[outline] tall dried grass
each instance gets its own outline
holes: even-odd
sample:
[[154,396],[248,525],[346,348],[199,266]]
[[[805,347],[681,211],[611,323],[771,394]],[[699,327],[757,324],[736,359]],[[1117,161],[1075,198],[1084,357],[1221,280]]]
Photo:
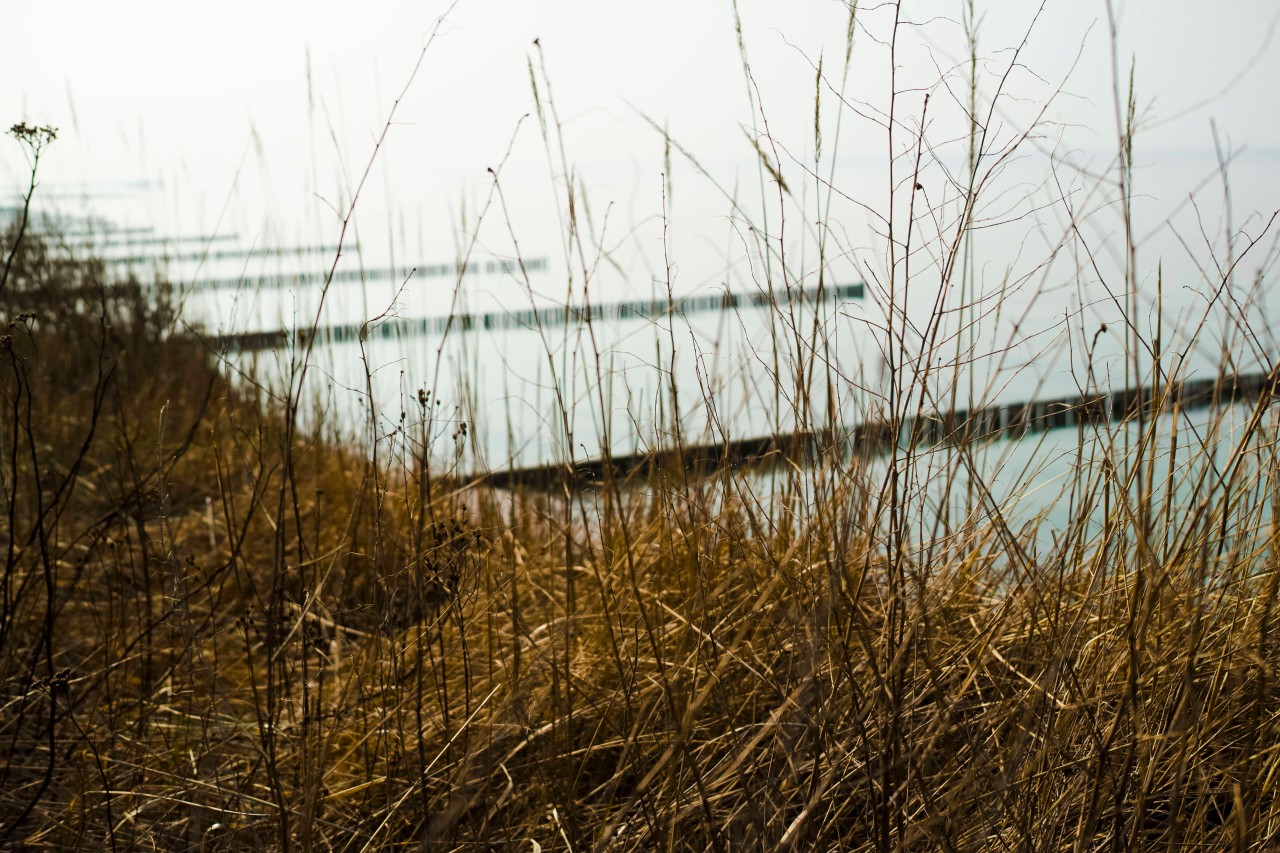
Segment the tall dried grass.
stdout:
[[[898,301],[913,280],[911,233],[925,131],[887,116],[895,167],[908,171],[888,202],[882,341],[891,379],[875,413],[898,437],[875,459],[840,446],[772,474],[657,468],[643,487],[606,475],[596,491],[506,492],[438,471],[431,400],[424,394],[406,426],[360,447],[327,442],[299,428],[305,357],[279,394],[225,378],[220,361],[176,325],[163,288],[105,282],[102,267],[12,229],[6,237],[6,302],[16,308],[0,354],[4,556],[0,627],[0,845],[25,849],[389,849],[406,847],[547,849],[1274,849],[1280,829],[1278,723],[1276,430],[1270,385],[1256,401],[1220,410],[1209,430],[1178,436],[1184,457],[1169,450],[1169,416],[1077,427],[1067,521],[1050,537],[996,499],[979,439],[961,434],[940,450],[904,424],[957,403],[931,396],[932,372],[968,362],[986,304],[965,249],[992,152],[978,121],[971,126],[969,175],[951,206],[931,210],[962,309],[940,305],[923,331]],[[801,427],[830,430],[863,413],[833,414],[807,390],[849,380],[824,369],[820,335],[790,320],[803,354],[775,376]],[[1154,355],[1129,378],[1159,402],[1181,377],[1178,359],[1129,322],[1126,345]],[[537,77],[548,152],[564,158],[546,77]],[[788,287],[793,263],[774,255],[776,287]],[[967,318],[960,333],[943,332],[947,312]],[[756,150],[781,169],[766,131]]]

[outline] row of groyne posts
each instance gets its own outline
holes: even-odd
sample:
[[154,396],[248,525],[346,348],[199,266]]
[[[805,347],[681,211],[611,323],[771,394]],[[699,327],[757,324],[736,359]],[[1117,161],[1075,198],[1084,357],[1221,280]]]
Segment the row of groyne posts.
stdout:
[[290,329],[226,334],[216,337],[218,349],[247,351],[306,345],[311,335],[318,343],[342,343],[373,338],[388,338],[404,335],[443,334],[450,331],[465,332],[484,330],[534,330],[601,321],[651,320],[673,315],[770,307],[780,304],[851,301],[865,298],[865,284],[857,283],[774,292],[762,291],[742,294],[730,292],[677,298],[577,305],[550,304],[538,307],[477,313],[460,313],[427,317],[389,317],[376,323],[325,325],[311,331]]
[[612,480],[646,480],[674,475],[695,476],[729,467],[778,464],[811,465],[832,454],[873,456],[887,452],[895,446],[934,446],[1010,438],[1056,429],[1122,422],[1162,414],[1280,397],[1280,365],[1270,371],[1172,382],[1158,388],[1146,387],[929,414],[901,419],[871,418],[847,430],[807,430],[762,437],[653,450],[556,464],[491,471],[479,479],[498,488],[526,487],[536,489],[585,488]]

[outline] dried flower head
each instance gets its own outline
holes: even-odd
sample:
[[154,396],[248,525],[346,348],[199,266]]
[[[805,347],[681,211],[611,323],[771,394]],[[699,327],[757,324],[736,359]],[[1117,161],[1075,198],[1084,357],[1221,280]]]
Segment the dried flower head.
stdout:
[[36,145],[42,145],[57,138],[58,129],[50,126],[44,126],[28,125],[24,122],[20,122],[11,126],[8,132],[20,141]]
[[46,145],[56,139],[58,130],[51,126],[27,125],[24,121],[11,126],[8,133],[27,148],[34,159],[38,160],[42,151]]

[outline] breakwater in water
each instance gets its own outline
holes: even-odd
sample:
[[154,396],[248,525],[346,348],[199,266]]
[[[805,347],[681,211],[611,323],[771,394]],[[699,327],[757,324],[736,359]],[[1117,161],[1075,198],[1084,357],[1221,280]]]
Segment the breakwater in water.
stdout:
[[318,326],[315,330],[286,330],[225,334],[212,339],[220,349],[235,351],[274,349],[284,346],[305,344],[310,334],[316,343],[340,343],[366,339],[480,330],[544,329],[597,321],[621,321],[637,319],[655,319],[668,315],[733,310],[738,308],[863,299],[865,284],[859,283],[771,292],[764,291],[742,294],[730,292],[689,297],[578,305],[555,305],[479,313],[463,313],[417,318],[391,316],[375,322]]
[[996,405],[973,409],[931,413],[898,420],[871,418],[846,430],[812,430],[722,442],[659,448],[641,452],[538,466],[493,471],[478,479],[500,488],[586,488],[610,482],[678,476],[696,477],[730,466],[787,464],[808,465],[829,453],[876,455],[897,446],[931,446],[1017,437],[1055,429],[1123,422],[1181,410],[1196,410],[1279,396],[1280,366],[1266,373],[1233,374],[1213,378],[1175,381],[1158,388],[1144,387],[1118,391]]

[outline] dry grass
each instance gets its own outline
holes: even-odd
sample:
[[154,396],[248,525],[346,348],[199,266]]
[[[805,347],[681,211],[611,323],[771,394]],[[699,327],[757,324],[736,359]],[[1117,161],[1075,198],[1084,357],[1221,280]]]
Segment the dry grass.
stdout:
[[[306,359],[295,362],[283,395],[225,379],[214,356],[177,326],[163,289],[103,282],[102,267],[9,231],[4,241],[7,328],[0,352],[0,551],[0,846],[18,849],[132,849],[933,850],[1274,849],[1280,846],[1280,653],[1274,635],[1280,533],[1273,386],[1247,404],[1214,410],[1209,430],[1179,436],[1180,456],[1168,451],[1171,416],[1076,428],[1065,521],[1050,532],[989,492],[982,444],[967,440],[932,449],[913,431],[877,457],[837,448],[773,473],[661,469],[643,486],[606,478],[597,492],[507,492],[439,473],[430,400],[393,432],[362,446],[319,439],[298,428]],[[969,168],[955,197],[913,214],[926,137],[888,116],[891,158],[899,173],[887,205],[885,277],[868,283],[888,308],[881,336],[891,380],[874,413],[889,430],[955,403],[931,392],[976,356],[979,325],[1005,293],[982,292],[967,247],[987,182],[1026,138],[990,139],[969,127]],[[850,380],[822,370],[820,329],[805,332],[793,315],[781,318],[807,356],[778,370],[775,390],[802,429],[840,427],[807,390]],[[920,220],[936,227],[934,265],[962,305],[940,305],[921,327],[898,301],[918,276]],[[1122,332],[1134,355],[1128,384],[1161,399],[1183,375],[1179,353],[1144,338],[1133,322]],[[536,72],[539,121],[552,159],[565,158],[549,86]],[[751,141],[775,183],[785,220],[779,153],[767,131]],[[769,293],[802,280],[770,249]],[[1223,356],[1261,347],[1242,314]],[[1125,268],[1122,309],[1137,317],[1138,271]],[[1118,171],[1132,169],[1131,136],[1123,131]],[[1071,239],[1085,241],[1068,206]]]

